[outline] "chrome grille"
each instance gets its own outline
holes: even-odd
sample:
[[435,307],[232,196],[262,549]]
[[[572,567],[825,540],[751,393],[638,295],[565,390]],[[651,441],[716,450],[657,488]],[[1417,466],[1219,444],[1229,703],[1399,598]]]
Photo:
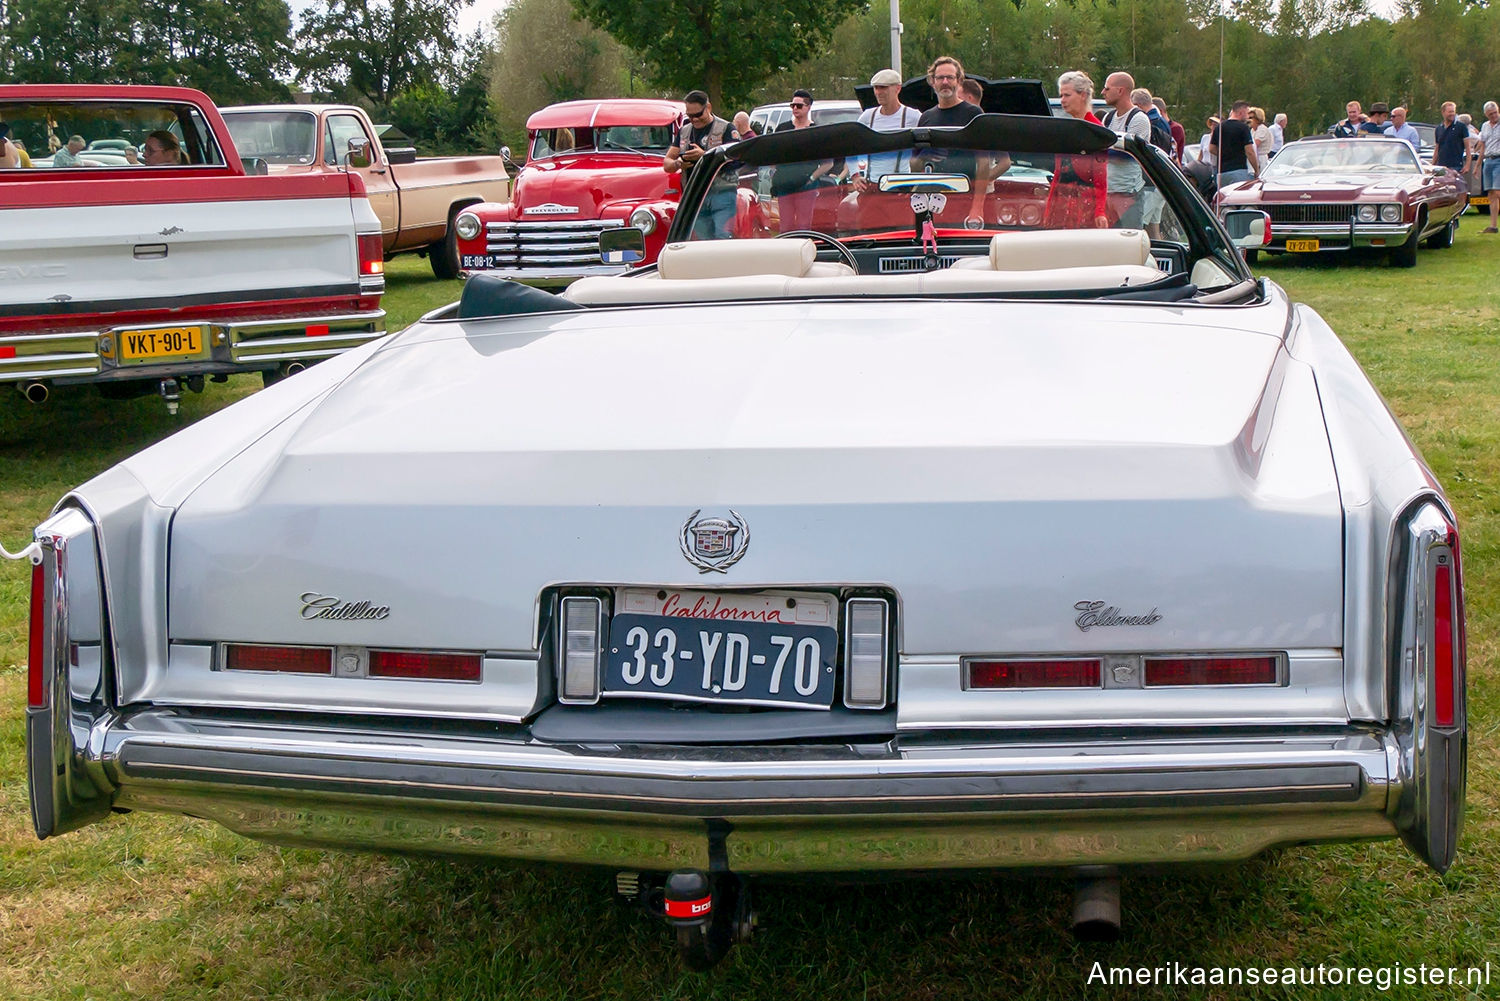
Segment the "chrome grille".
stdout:
[[587,266],[600,264],[598,240],[603,229],[621,226],[623,220],[560,220],[516,223],[491,222],[486,225],[487,252],[495,256],[495,266],[501,268],[556,268],[574,265]]
[[1280,204],[1259,206],[1268,213],[1273,223],[1347,223],[1357,208],[1351,203],[1336,203],[1332,204]]
[[[879,260],[879,274],[922,272],[926,270],[925,256],[903,256],[901,257],[884,257]],[[943,255],[938,258],[940,268],[947,268],[953,265],[960,258],[956,255]]]

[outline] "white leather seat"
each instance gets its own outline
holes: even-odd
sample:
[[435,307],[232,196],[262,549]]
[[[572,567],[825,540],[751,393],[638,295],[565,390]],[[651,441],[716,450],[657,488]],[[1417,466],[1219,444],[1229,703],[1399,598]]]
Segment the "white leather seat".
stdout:
[[1098,230],[1057,230],[1002,233],[992,237],[988,258],[963,258],[952,266],[961,270],[1030,271],[1103,266],[1151,265],[1149,235],[1141,230],[1102,229]]

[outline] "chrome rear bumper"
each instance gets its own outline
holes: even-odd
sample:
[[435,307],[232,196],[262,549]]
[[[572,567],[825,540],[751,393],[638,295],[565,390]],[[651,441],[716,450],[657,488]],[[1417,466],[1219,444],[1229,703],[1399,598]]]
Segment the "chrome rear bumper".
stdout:
[[1243,859],[1280,844],[1396,836],[1392,815],[1401,791],[1396,744],[1385,734],[1352,730],[1324,735],[1162,737],[1145,739],[1009,742],[969,735],[957,740],[903,736],[891,742],[748,747],[570,746],[536,744],[519,727],[514,738],[442,737],[332,726],[271,725],[151,711],[96,724],[86,739],[86,767],[115,807],[176,812],[212,819],[241,834],[288,844],[525,858],[658,870],[708,865],[708,826],[724,831],[730,868],[747,873],[1139,864]]
[[[314,361],[341,353],[386,334],[384,310],[378,309],[330,315],[307,315],[260,320],[238,320],[143,324],[95,329],[0,336],[0,359],[0,383],[42,381],[60,384],[120,381],[201,374],[247,372],[272,369],[289,360]],[[203,327],[205,348],[197,357],[145,362],[125,362],[119,354],[119,340],[125,332],[174,326]]]

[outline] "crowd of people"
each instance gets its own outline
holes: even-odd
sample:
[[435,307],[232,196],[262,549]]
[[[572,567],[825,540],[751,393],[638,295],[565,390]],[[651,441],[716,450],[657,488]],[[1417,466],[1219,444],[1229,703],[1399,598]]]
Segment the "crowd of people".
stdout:
[[[1042,225],[1053,228],[1110,227],[1144,228],[1157,237],[1164,201],[1147,181],[1138,163],[1129,157],[1058,156]],[[1110,73],[1099,95],[1109,107],[1102,120],[1093,113],[1094,83],[1085,71],[1068,71],[1057,79],[1059,103],[1065,114],[1159,146],[1179,164],[1183,164],[1188,142],[1183,125],[1170,117],[1166,103],[1123,72]],[[917,127],[962,127],[982,113],[983,83],[967,76],[959,59],[942,55],[927,67],[926,78],[935,98],[934,105],[920,112],[901,103],[902,77],[890,67],[876,72],[869,81],[876,101],[857,120],[878,133]],[[891,153],[839,162],[828,161],[800,169],[779,168],[772,182],[782,232],[809,228],[815,191],[830,180],[849,184],[852,198],[885,173],[924,169],[920,157]],[[1237,101],[1221,137],[1218,119],[1211,119],[1211,134],[1203,137],[1200,157],[1227,182],[1250,176],[1284,143],[1285,114],[1268,127],[1262,110]],[[687,117],[666,155],[664,169],[669,173],[690,169],[707,151],[721,144],[754,137],[748,113],[740,112],[730,121],[715,115],[706,92],[694,89],[683,97]],[[1012,167],[1007,153],[967,156],[962,165],[974,181],[965,221],[970,227],[984,224],[984,200],[993,182]],[[720,180],[698,224],[703,235],[727,236],[734,219],[733,180]],[[812,127],[813,95],[799,88],[790,98],[791,119],[775,129],[779,131]],[[945,151],[925,154],[929,161]]]

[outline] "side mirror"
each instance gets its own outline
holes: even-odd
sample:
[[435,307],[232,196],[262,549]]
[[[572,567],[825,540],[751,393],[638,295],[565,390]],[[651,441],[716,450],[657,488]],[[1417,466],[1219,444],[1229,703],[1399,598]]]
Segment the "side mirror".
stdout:
[[370,155],[370,143],[366,138],[350,139],[344,161],[347,166],[356,169],[363,169],[371,166]]
[[645,234],[639,227],[613,227],[602,230],[599,240],[599,254],[601,262],[606,264],[627,265],[637,264],[645,260]]
[[499,147],[499,154],[504,160],[509,161],[512,159],[512,154],[510,149],[506,144]]
[[1234,246],[1242,248],[1259,248],[1269,243],[1271,238],[1271,221],[1267,213],[1262,210],[1231,210],[1224,213],[1223,222]]

